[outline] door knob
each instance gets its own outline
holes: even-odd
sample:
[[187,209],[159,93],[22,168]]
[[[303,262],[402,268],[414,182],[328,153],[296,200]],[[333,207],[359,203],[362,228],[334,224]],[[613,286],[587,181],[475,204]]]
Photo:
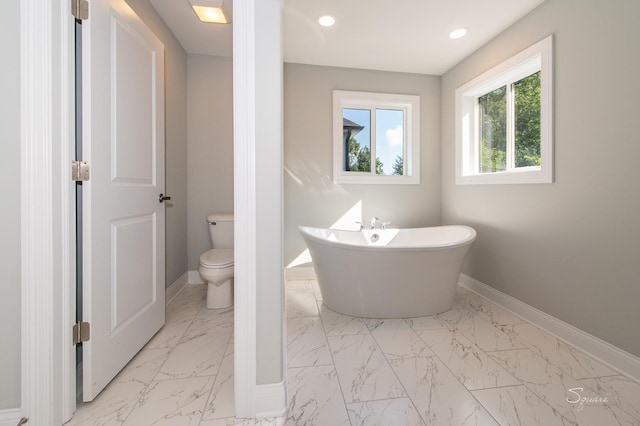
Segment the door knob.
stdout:
[[160,203],[164,203],[162,202],[167,201],[171,200],[171,196],[166,196],[161,193],[160,193],[158,198]]

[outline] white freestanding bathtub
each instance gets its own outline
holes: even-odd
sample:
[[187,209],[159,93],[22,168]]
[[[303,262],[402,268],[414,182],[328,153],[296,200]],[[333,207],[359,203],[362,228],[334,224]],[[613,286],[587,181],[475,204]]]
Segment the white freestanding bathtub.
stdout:
[[372,318],[403,318],[433,315],[450,309],[453,305],[458,281],[464,257],[476,237],[476,232],[472,227],[458,225],[421,228],[350,231],[324,229],[308,227],[298,227],[310,251],[324,303],[329,309],[347,315]]

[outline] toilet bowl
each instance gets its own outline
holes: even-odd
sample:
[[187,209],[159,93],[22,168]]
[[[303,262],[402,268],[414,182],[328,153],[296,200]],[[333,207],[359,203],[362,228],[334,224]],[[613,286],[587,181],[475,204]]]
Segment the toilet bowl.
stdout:
[[234,274],[233,249],[211,249],[201,255],[200,260],[199,272],[203,280],[208,283],[207,296],[207,308],[212,309],[219,309],[229,307],[233,305],[233,278]]
[[207,308],[212,309],[230,308],[233,304],[234,296],[233,288],[234,278],[233,225],[233,214],[209,214],[207,218],[212,249],[205,252],[200,256],[200,263],[198,271],[201,277],[208,285],[207,292]]

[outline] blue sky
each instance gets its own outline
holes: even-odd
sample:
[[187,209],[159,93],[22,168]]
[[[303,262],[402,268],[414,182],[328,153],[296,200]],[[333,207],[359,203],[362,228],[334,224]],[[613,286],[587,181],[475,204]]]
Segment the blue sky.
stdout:
[[[403,156],[403,147],[402,143],[403,139],[404,124],[403,111],[399,110],[376,109],[376,156],[380,159],[383,164],[383,170],[385,174],[392,174],[396,156]],[[355,138],[361,146],[370,146],[370,114],[369,110],[363,110],[343,108],[343,116],[351,121],[366,127],[356,135]]]

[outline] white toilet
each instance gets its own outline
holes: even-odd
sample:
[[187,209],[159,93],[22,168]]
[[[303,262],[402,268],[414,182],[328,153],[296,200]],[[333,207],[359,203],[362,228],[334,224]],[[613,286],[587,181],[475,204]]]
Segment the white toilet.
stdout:
[[234,258],[233,246],[234,238],[234,226],[232,214],[209,214],[207,219],[210,237],[213,248],[207,251],[200,256],[200,260],[199,273],[203,280],[208,283],[207,296],[207,308],[212,309],[219,309],[233,306]]

